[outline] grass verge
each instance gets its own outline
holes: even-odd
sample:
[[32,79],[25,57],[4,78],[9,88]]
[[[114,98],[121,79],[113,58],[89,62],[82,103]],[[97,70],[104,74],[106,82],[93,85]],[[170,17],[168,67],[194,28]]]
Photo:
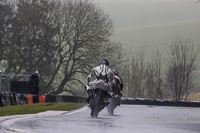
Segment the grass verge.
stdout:
[[27,114],[35,114],[40,112],[49,111],[47,110],[60,111],[70,111],[84,106],[87,104],[79,103],[64,102],[60,102],[58,103],[38,103],[32,104],[18,105],[12,106],[0,107],[0,116],[16,115]]
[[188,95],[187,100],[196,101],[200,101],[200,92],[196,93],[192,93]]

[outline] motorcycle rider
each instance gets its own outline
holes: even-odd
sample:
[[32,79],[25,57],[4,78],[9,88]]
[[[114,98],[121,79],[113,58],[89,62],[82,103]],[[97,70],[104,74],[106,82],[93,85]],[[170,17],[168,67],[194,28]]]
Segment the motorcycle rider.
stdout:
[[116,83],[116,88],[118,89],[115,89],[115,93],[119,95],[121,98],[122,94],[121,92],[123,89],[123,83],[121,77],[120,78],[118,69],[112,69],[112,70],[114,74],[114,78]]
[[[112,91],[112,86],[114,82],[113,83],[114,79],[113,81],[114,77],[114,75],[112,71],[109,67],[109,63],[108,60],[104,59],[102,59],[99,66],[93,68],[91,73],[89,74],[87,78],[88,82],[88,83],[85,87],[86,90],[89,96],[87,100],[88,103],[90,103],[90,100],[93,94],[91,88],[92,85],[93,87],[93,84],[99,80],[100,80],[104,81],[105,85],[109,91]],[[104,104],[109,104],[109,102],[107,102],[107,99],[112,96],[108,93],[108,95],[104,97],[106,97],[106,98],[104,102],[106,103]],[[96,77],[97,78],[93,81],[90,81],[92,77]]]

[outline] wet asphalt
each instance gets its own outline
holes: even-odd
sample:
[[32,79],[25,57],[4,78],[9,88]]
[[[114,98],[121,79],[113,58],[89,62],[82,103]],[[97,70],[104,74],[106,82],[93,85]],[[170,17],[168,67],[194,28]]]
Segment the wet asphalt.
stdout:
[[200,133],[200,108],[178,107],[157,106],[135,105],[121,105],[116,108],[113,116],[109,116],[106,109],[100,112],[98,118],[90,118],[90,109],[87,107],[81,108],[81,109],[69,112],[64,112],[52,115],[45,114],[39,115],[27,115],[2,121],[0,121],[0,127],[1,125],[0,133]]

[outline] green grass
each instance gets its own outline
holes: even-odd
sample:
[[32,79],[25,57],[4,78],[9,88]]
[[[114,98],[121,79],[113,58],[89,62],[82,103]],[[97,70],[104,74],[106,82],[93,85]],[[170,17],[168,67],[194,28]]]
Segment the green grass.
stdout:
[[39,103],[31,104],[19,105],[3,107],[0,107],[0,116],[16,115],[27,114],[35,114],[40,112],[49,111],[47,110],[60,111],[70,111],[84,106],[87,104],[77,103],[63,102],[59,103],[61,102],[57,103]]

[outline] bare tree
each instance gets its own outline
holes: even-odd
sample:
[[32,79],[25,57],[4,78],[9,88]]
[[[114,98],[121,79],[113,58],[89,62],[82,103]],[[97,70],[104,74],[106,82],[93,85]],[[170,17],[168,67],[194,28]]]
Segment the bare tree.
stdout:
[[80,0],[76,1],[68,0],[65,1],[61,0],[51,0],[53,1],[45,0],[9,0],[14,1],[13,14],[14,18],[10,24],[11,29],[8,35],[10,37],[5,49],[6,63],[5,72],[24,73],[32,72],[38,70],[41,78],[40,83],[40,94],[51,93],[58,94],[64,91],[76,96],[78,89],[84,82],[84,76],[87,75],[93,66],[97,65],[100,59],[106,58],[112,62],[111,65],[114,65],[122,61],[124,53],[121,44],[111,41],[110,37],[113,33],[113,26],[112,21],[107,14],[106,14],[94,3],[88,0]]
[[154,71],[155,73],[154,78],[155,76],[154,80],[155,79],[154,83],[156,92],[156,98],[158,98],[162,99],[163,97],[164,90],[163,89],[163,77],[162,70],[163,66],[162,62],[161,55],[157,49],[157,52],[153,59],[154,69],[155,67]]
[[9,38],[9,32],[11,28],[10,25],[13,18],[13,8],[12,10],[13,3],[9,1],[4,0],[0,0],[0,65],[2,65],[1,61],[6,59],[5,54],[5,50],[7,49],[5,49],[7,42],[8,44]]
[[176,39],[172,44],[170,47],[169,51],[169,55],[168,70],[166,74],[166,81],[169,89],[171,89],[172,96],[173,96],[175,100],[179,100],[183,99],[184,95],[187,99],[187,96],[190,90],[192,89],[193,85],[193,81],[195,66],[195,61],[199,50],[192,44],[188,41],[184,41],[180,39]]
[[33,1],[27,0],[21,0],[17,2],[16,3],[17,9],[15,6],[15,17],[11,25],[12,28],[9,34],[10,34],[11,37],[9,42],[7,45],[7,49],[6,53],[8,65],[7,64],[6,72],[22,73],[25,72],[33,72],[36,70],[40,71],[40,75],[41,74],[46,71],[50,72],[51,69],[49,69],[51,65],[48,64],[52,61],[49,61],[53,58],[54,54],[53,51],[55,48],[55,42],[53,37],[54,37],[56,29],[57,28],[53,26],[53,24],[49,17],[46,15],[50,13],[50,8],[48,8],[54,4],[51,5],[45,1],[41,1],[37,0]]
[[126,68],[128,69],[126,73],[126,74],[128,77],[127,82],[126,80],[124,81],[128,83],[128,96],[135,97],[144,97],[145,93],[144,94],[145,89],[144,91],[145,74],[145,60],[144,56],[145,52],[144,49],[138,52],[134,55],[132,53],[132,56],[128,63],[129,63],[128,67]]
[[129,58],[126,59],[125,58],[123,63],[122,63],[120,68],[121,68],[119,72],[120,75],[123,81],[124,86],[123,89],[123,97],[127,97],[130,96],[130,92],[129,88],[130,90],[132,83],[131,85],[130,79],[131,79],[129,67],[130,67],[129,62]]
[[56,6],[55,11],[54,17],[55,23],[59,27],[59,31],[55,38],[56,42],[57,49],[56,54],[57,59],[54,65],[54,70],[48,82],[42,91],[49,92],[49,88],[51,91],[51,93],[57,94],[65,91],[75,95],[78,87],[77,84],[83,84],[83,75],[87,75],[92,68],[98,63],[100,59],[104,58],[108,58],[118,62],[123,58],[119,55],[122,53],[122,48],[119,43],[111,42],[109,37],[112,33],[113,25],[112,27],[112,22],[106,14],[98,7],[93,3],[87,0],[81,0],[79,1],[57,1],[54,5]]
[[157,98],[162,99],[163,97],[164,90],[163,89],[163,81],[162,68],[162,64],[161,55],[158,50],[157,50],[156,54],[153,56],[153,60],[150,62],[148,64],[146,68],[146,72],[145,74],[146,78],[145,82],[147,91],[147,97],[152,98]]
[[[81,0],[79,1],[75,1],[59,2],[57,6],[58,12],[59,14],[55,15],[60,18],[55,18],[60,21],[56,22],[60,27],[60,31],[56,38],[58,46],[58,62],[56,65],[56,71],[52,77],[51,82],[53,80],[54,88],[51,93],[57,94],[66,91],[71,93],[75,95],[76,87],[78,86],[74,84],[83,84],[83,80],[81,79],[81,75],[85,75],[89,73],[89,69],[90,71],[101,57],[110,57],[113,59],[117,55],[116,50],[121,50],[119,45],[115,43],[110,42],[110,38],[109,38],[112,33],[113,26],[111,21],[108,15],[104,14],[104,12],[93,3],[87,0]],[[49,88],[48,86],[53,84],[49,82],[45,88]],[[111,53],[115,55],[111,56]]]

